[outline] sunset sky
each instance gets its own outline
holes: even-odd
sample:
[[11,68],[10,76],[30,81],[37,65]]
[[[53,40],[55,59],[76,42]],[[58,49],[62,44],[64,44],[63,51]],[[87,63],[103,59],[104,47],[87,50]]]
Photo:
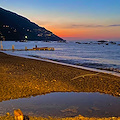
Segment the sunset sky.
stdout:
[[116,40],[120,40],[120,0],[0,0],[0,7],[9,10],[25,17],[26,17],[40,26],[44,27],[60,37],[67,40],[74,40],[95,39],[105,39]]

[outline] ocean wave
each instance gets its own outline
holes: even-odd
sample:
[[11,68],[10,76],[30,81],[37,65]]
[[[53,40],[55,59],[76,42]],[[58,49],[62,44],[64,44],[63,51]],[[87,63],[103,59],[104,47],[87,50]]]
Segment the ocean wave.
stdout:
[[112,72],[120,73],[120,68],[116,68],[118,67],[115,65],[114,65],[110,64],[112,65],[108,64],[94,63],[77,63],[73,61],[69,60],[65,60],[53,59],[46,58],[35,55],[28,55],[28,56],[37,58],[50,60],[59,62],[64,63],[75,65],[80,66],[91,68],[93,68],[101,70],[114,71]]
[[115,72],[120,73],[120,68],[116,68],[118,67],[115,65],[106,64],[92,63],[81,63],[83,64],[79,63],[75,65],[77,65],[87,67],[94,68],[102,70],[112,71]]

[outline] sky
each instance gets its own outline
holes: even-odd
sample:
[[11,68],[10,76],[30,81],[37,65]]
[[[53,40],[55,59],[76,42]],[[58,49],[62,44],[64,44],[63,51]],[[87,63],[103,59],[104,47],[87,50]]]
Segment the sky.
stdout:
[[103,39],[112,40],[120,40],[120,0],[0,0],[0,7],[9,10],[25,17],[29,19],[37,24],[42,27],[44,27],[48,30],[52,31],[53,33],[66,40],[86,40],[90,39],[97,40]]

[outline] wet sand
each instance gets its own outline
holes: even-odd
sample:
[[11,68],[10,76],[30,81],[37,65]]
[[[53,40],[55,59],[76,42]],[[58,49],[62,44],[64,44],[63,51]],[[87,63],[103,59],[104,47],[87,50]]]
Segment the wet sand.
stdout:
[[0,52],[0,101],[12,99],[20,98],[39,95],[48,93],[53,92],[98,92],[108,94],[115,96],[120,96],[120,77],[104,73],[95,72],[78,68],[75,68],[68,66],[42,61],[19,57],[8,55]]

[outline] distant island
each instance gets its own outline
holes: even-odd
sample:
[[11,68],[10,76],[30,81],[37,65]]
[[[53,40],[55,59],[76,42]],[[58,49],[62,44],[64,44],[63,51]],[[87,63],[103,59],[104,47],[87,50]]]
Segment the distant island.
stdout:
[[41,27],[27,19],[27,18],[21,16],[15,13],[9,11],[2,8],[0,8],[0,40],[5,41],[28,41],[26,40],[35,41],[55,41],[64,42],[66,41],[61,38],[57,36],[50,31],[47,30],[43,27]]

